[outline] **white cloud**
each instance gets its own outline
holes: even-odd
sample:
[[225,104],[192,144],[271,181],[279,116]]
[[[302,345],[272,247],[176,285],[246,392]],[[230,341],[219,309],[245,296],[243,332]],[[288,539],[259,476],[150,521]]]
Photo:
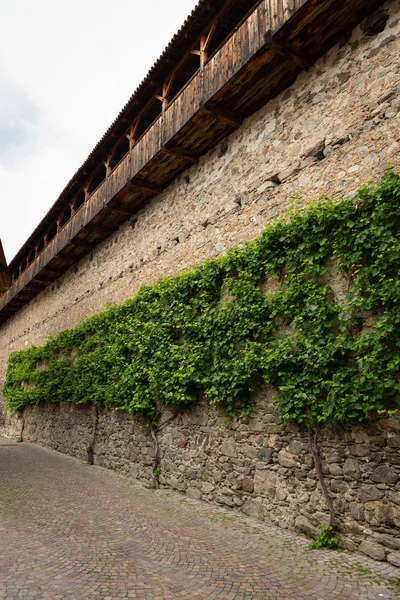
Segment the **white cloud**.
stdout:
[[117,115],[197,2],[193,0],[175,0],[171,3],[156,0],[146,3],[139,0],[60,0],[0,0],[0,131],[0,233],[8,261],[12,258],[56,199],[66,184]]

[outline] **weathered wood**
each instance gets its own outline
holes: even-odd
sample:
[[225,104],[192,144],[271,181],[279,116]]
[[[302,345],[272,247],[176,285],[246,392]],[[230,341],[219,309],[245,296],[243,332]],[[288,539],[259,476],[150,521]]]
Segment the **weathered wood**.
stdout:
[[293,61],[299,67],[304,70],[308,70],[313,65],[315,61],[310,57],[293,47],[290,43],[285,41],[279,35],[271,36],[267,31],[265,38],[266,43],[269,47],[277,52],[283,56]]
[[184,159],[194,164],[198,163],[199,159],[199,157],[195,154],[184,148],[175,147],[169,146],[164,146],[162,150],[174,156]]
[[108,236],[115,231],[111,228],[91,223],[90,223],[85,227],[81,229],[87,232],[92,233],[99,234],[103,236]]
[[135,189],[143,190],[150,193],[158,195],[159,194],[163,191],[162,187],[152,183],[147,180],[139,178],[134,178],[129,181],[130,186]]
[[74,239],[69,242],[73,246],[79,248],[83,248],[87,249],[92,250],[97,246],[97,244],[92,242],[88,242],[87,240],[84,240],[77,238]]
[[121,214],[129,216],[133,216],[137,212],[134,208],[130,209],[129,207],[117,205],[118,206],[112,205],[114,206],[107,206],[108,210]]
[[0,241],[0,293],[11,286],[11,281],[2,245],[1,240]]
[[236,128],[240,127],[243,121],[241,118],[236,116],[232,113],[222,108],[212,104],[213,103],[208,103],[203,110],[204,110],[223,123]]

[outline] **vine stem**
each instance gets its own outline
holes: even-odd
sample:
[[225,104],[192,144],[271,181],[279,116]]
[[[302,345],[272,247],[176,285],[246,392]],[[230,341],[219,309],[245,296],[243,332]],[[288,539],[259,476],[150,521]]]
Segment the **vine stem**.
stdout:
[[20,438],[19,438],[22,443],[23,439],[23,435],[25,426],[25,409],[22,410],[21,419],[21,425]]
[[331,497],[330,498],[322,468],[318,444],[318,439],[319,429],[317,426],[315,430],[313,437],[309,428],[309,445],[311,456],[312,456],[319,484],[330,514],[330,520],[329,525],[333,525],[335,518],[334,510]]
[[93,405],[92,410],[93,427],[92,428],[92,436],[91,440],[87,449],[87,461],[89,465],[94,465],[94,450],[97,431],[98,419],[98,409],[97,405]]
[[161,461],[160,454],[160,450],[159,443],[157,435],[161,430],[165,426],[170,422],[176,418],[177,411],[174,412],[169,418],[162,422],[157,426],[150,422],[150,431],[154,444],[154,451],[153,474],[153,485],[155,489],[159,489],[159,469]]
[[160,463],[160,459],[159,444],[158,437],[157,439],[158,428],[151,424],[150,425],[150,431],[154,444],[154,451],[153,474],[153,485],[155,489],[159,489],[159,480],[158,471]]

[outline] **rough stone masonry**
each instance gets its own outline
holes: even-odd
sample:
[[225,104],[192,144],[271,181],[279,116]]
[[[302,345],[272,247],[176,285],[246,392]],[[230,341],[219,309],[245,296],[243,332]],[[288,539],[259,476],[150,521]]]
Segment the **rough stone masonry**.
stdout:
[[[74,325],[104,307],[106,302],[120,302],[134,294],[142,284],[151,284],[166,275],[171,275],[257,236],[266,224],[284,215],[293,196],[301,206],[325,195],[336,198],[351,195],[365,182],[379,179],[389,164],[399,168],[400,1],[391,0],[319,60],[309,71],[302,73],[291,87],[266,105],[162,193],[83,260],[8,320],[0,331],[0,383],[3,383],[9,352],[34,344],[41,344],[47,336]],[[192,497],[223,504],[248,514],[306,532],[315,532],[323,520],[327,520],[327,511],[310,464],[307,442],[298,430],[278,431],[272,401],[273,390],[267,389],[259,396],[257,412],[245,423],[226,423],[222,416],[202,403],[165,426],[160,433],[161,482]],[[400,426],[394,418],[356,428],[324,432],[322,443],[323,468],[335,506],[341,520],[341,541],[345,547],[400,567]],[[127,414],[102,410],[99,415],[93,460],[144,480],[150,479],[154,449],[148,429]],[[24,440],[34,441],[83,458],[92,435],[93,420],[91,408],[63,404],[24,410]],[[22,417],[1,411],[0,432],[15,438],[21,433]]]

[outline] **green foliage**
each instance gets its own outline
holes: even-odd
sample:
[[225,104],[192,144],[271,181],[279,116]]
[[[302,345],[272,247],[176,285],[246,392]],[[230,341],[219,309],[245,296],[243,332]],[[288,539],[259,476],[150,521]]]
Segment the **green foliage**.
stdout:
[[[276,404],[283,423],[292,420],[311,428],[346,421],[357,421],[395,408],[399,402],[400,291],[399,282],[400,248],[399,223],[400,177],[389,171],[377,187],[370,186],[361,190],[356,198],[333,203],[325,199],[302,213],[293,213],[288,221],[270,225],[256,241],[181,275],[163,280],[152,287],[143,287],[133,299],[91,317],[73,329],[62,332],[41,347],[31,347],[10,355],[4,392],[10,409],[21,410],[26,406],[67,400],[76,404],[91,403],[140,414],[150,421],[157,421],[161,405],[185,409],[202,393],[211,404],[220,406],[228,416],[249,414],[253,408],[255,391],[265,382],[277,387]],[[339,302],[331,286],[334,272],[350,281],[348,292]]]
[[317,539],[309,544],[309,549],[320,549],[324,548],[333,549],[337,549],[339,546],[339,540],[334,534],[335,526],[324,524],[326,523],[322,522],[321,527],[321,531]]

